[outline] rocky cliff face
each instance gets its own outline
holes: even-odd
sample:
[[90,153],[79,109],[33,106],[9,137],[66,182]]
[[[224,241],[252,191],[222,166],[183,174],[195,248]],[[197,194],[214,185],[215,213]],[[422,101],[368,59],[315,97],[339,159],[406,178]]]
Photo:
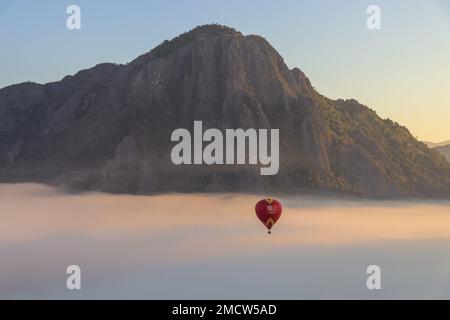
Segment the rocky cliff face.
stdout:
[[[442,156],[414,139],[407,129],[389,120],[382,120],[370,109],[352,100],[330,100],[316,92],[305,75],[298,69],[289,70],[282,57],[260,36],[245,36],[230,28],[214,25],[200,27],[163,44],[126,65],[103,64],[67,77],[61,81],[44,85],[25,83],[0,89],[0,182],[27,181],[44,182],[78,190],[99,190],[118,193],[133,193],[214,191],[285,192],[326,191],[376,197],[403,196],[450,197],[450,165]],[[259,176],[259,168],[252,166],[175,166],[169,158],[173,145],[170,141],[172,131],[178,128],[192,128],[194,120],[202,120],[205,128],[280,128],[280,170],[277,176]]]

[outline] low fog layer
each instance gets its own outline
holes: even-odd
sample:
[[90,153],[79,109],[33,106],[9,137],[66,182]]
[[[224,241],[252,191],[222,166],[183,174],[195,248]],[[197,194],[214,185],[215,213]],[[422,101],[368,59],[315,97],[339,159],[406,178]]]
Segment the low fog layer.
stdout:
[[[189,195],[176,194],[153,196],[112,195],[100,193],[68,194],[47,186],[32,184],[17,184],[15,185],[0,185],[0,241],[4,243],[28,241],[59,234],[84,234],[94,238],[113,237],[131,234],[158,235],[195,229],[202,232],[214,234],[216,242],[231,243],[238,242],[242,246],[254,246],[265,233],[264,227],[255,217],[254,206],[263,196],[197,194]],[[271,245],[282,246],[308,244],[343,245],[383,239],[425,239],[450,238],[450,201],[381,201],[345,200],[314,196],[283,197],[284,210],[282,218],[275,228]],[[193,236],[189,242],[195,241],[197,237]]]
[[[284,206],[282,217],[270,236],[256,217],[253,206],[261,197],[251,195],[185,195],[133,196],[96,193],[82,194],[68,194],[46,186],[31,184],[0,185],[0,298],[42,297],[101,297],[200,298],[210,297],[221,298],[264,298],[264,294],[274,294],[277,298],[324,297],[350,297],[369,294],[365,291],[365,267],[370,264],[381,264],[387,269],[386,274],[397,287],[383,293],[401,297],[423,297],[427,290],[408,290],[408,279],[422,279],[421,286],[439,283],[439,278],[429,282],[425,273],[432,267],[431,277],[446,276],[450,262],[447,258],[450,239],[450,202],[386,201],[343,200],[312,196],[289,197],[280,199]],[[69,264],[79,264],[85,271],[86,289],[75,296],[64,289],[65,269]],[[439,287],[440,292],[430,292],[431,296],[450,293],[450,289]],[[233,293],[240,287],[237,296]]]

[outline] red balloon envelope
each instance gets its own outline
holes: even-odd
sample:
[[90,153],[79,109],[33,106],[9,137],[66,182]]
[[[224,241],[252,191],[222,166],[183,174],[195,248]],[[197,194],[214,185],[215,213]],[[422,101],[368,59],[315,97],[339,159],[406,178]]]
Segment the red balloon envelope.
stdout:
[[272,228],[279,219],[282,212],[282,208],[281,203],[276,200],[268,198],[270,199],[265,199],[258,202],[255,207],[256,214],[261,221],[268,229],[270,234]]

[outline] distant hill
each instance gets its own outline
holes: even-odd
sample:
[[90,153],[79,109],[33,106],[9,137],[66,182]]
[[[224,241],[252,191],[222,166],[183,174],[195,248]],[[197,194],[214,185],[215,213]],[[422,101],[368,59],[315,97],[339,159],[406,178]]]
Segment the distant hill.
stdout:
[[448,141],[439,142],[441,143],[436,143],[425,141],[422,142],[425,143],[428,147],[433,148],[443,146],[450,145],[450,140],[446,140]]
[[[159,46],[125,65],[101,64],[50,84],[23,83],[0,89],[0,182],[42,182],[75,190],[98,190],[116,193],[144,194],[166,192],[239,192],[292,193],[321,191],[372,197],[450,197],[450,163],[441,155],[415,139],[406,128],[390,120],[383,120],[372,110],[354,100],[331,100],[317,92],[303,72],[296,68],[290,70],[276,50],[263,37],[252,35],[246,36],[231,28],[215,25],[199,27]],[[259,169],[252,166],[175,166],[169,158],[173,145],[170,141],[171,133],[178,128],[192,128],[194,120],[202,120],[205,128],[280,128],[280,170],[277,176],[260,176]]]
[[448,145],[435,147],[435,149],[445,156],[448,161],[450,161],[450,144]]

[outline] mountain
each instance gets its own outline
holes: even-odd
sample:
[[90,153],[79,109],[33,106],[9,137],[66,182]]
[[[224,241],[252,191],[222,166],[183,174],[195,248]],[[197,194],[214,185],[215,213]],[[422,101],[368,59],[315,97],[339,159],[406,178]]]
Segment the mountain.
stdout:
[[434,147],[436,148],[433,148],[445,156],[448,161],[450,161],[450,144],[447,145]]
[[434,148],[442,146],[450,145],[450,140],[448,140],[443,142],[437,143],[427,141],[423,141],[423,143],[424,143],[430,148]]
[[[332,192],[362,196],[380,197],[418,196],[423,197],[450,197],[450,165],[443,156],[415,139],[406,128],[390,120],[383,120],[372,110],[354,100],[331,100],[318,93],[301,70],[288,68],[279,54],[264,38],[254,35],[245,36],[232,28],[216,25],[206,25],[194,29],[159,46],[125,65],[102,64],[49,84],[24,83],[0,89],[0,182],[42,182],[73,190],[98,190],[115,193],[143,194],[165,192],[265,192],[269,193]],[[172,147],[171,134],[177,128],[192,128],[194,120],[202,120],[205,128],[280,128],[280,171],[276,176],[261,176],[256,166],[223,166],[173,165],[170,156]]]
[[436,143],[425,141],[422,142],[428,146],[428,147],[438,151],[440,153],[445,156],[448,161],[450,161],[450,140],[442,142],[439,143]]

